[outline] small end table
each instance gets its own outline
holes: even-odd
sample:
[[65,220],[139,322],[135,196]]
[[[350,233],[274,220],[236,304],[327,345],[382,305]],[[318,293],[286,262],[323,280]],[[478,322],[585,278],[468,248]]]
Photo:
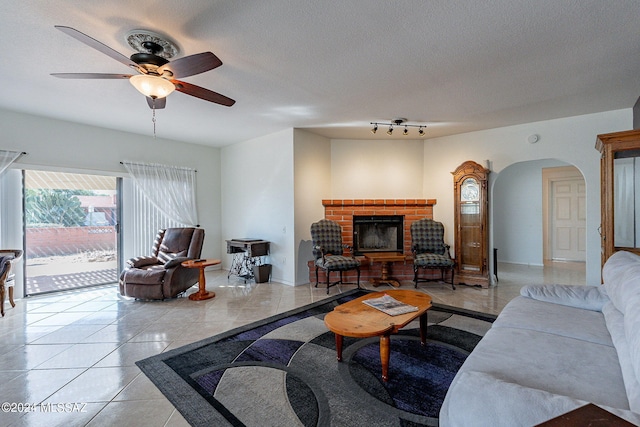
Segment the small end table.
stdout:
[[630,427],[635,425],[591,403],[583,406],[537,425],[536,427],[580,427],[584,426],[605,427]]
[[218,259],[202,259],[198,260],[191,260],[185,261],[181,263],[182,266],[188,268],[199,268],[199,291],[189,295],[189,299],[192,300],[197,301],[209,299],[215,297],[215,293],[210,291],[206,291],[206,284],[204,271],[206,267],[219,264],[222,262]]
[[381,276],[379,279],[371,279],[370,282],[375,288],[381,284],[388,284],[394,287],[400,287],[400,282],[397,280],[389,276],[389,263],[397,261],[405,261],[406,257],[404,254],[396,252],[372,252],[363,254],[371,263],[380,262],[382,267]]

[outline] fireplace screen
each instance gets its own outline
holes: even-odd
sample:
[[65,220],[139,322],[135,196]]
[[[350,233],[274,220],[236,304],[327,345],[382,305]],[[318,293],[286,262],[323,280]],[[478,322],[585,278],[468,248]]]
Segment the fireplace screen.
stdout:
[[404,217],[400,215],[383,215],[379,216],[353,216],[354,244],[354,252],[357,256],[367,252],[403,252],[403,227]]

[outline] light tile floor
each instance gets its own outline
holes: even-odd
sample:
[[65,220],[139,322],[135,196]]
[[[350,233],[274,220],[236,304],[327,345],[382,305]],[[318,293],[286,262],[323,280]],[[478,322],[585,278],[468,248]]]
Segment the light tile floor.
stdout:
[[[135,365],[136,361],[284,311],[327,298],[326,290],[308,285],[293,287],[273,282],[260,284],[248,283],[236,278],[227,279],[227,271],[206,271],[207,289],[217,292],[214,299],[198,302],[183,298],[160,302],[143,302],[119,296],[116,286],[104,286],[22,299],[15,308],[6,307],[6,316],[0,319],[0,403],[0,426],[178,426],[187,426],[186,421]],[[455,291],[448,285],[436,283],[421,285],[420,289],[430,294],[435,302],[496,314],[517,294],[522,285],[542,283],[584,284],[584,264],[555,263],[544,268],[500,264],[498,285],[487,289],[459,285]],[[330,295],[350,289],[355,286],[331,287]],[[23,404],[45,404],[27,413]],[[403,282],[402,288],[413,289],[412,282]]]

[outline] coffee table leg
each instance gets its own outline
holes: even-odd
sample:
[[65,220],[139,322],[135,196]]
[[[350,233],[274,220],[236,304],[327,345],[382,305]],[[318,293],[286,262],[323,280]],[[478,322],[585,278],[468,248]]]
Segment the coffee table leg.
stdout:
[[343,336],[336,333],[335,336],[337,359],[338,361],[342,361],[343,340]]
[[426,312],[424,314],[420,316],[419,320],[420,336],[421,343],[423,346],[426,344],[426,340],[427,330],[428,319],[427,315],[428,311],[424,311]]
[[388,377],[388,371],[390,355],[390,335],[382,335],[380,338],[380,353],[382,369],[382,380],[387,383]]

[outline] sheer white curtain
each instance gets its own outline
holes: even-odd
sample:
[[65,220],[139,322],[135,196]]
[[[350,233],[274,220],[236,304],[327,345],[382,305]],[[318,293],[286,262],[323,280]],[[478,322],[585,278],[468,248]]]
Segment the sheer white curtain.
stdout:
[[150,254],[153,244],[155,238],[159,229],[175,227],[183,227],[183,224],[171,219],[153,205],[138,186],[131,180],[130,184],[125,184],[130,189],[124,193],[129,194],[126,200],[129,205],[128,211],[134,213],[127,222],[125,249],[127,257],[130,257]]
[[134,181],[139,190],[144,194],[151,204],[170,219],[184,226],[198,226],[197,210],[195,193],[196,171],[192,169],[158,164],[151,164],[128,162],[122,162]]
[[4,150],[0,150],[0,174],[5,171],[5,169],[19,157],[25,153],[21,152],[10,151]]

